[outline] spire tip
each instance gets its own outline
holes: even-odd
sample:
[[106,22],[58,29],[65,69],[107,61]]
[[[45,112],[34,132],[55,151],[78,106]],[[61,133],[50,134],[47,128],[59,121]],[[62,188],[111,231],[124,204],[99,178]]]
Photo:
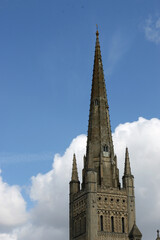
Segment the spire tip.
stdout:
[[96,35],[98,39],[99,34],[98,29],[98,25],[96,23]]

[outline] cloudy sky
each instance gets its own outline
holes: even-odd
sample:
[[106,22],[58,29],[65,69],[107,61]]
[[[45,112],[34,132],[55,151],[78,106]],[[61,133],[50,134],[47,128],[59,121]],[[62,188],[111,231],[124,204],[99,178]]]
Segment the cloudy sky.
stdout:
[[128,145],[132,169],[135,179],[137,224],[143,234],[143,239],[147,240],[156,239],[156,231],[160,226],[160,112],[160,21],[160,0],[42,0],[0,0],[0,108],[1,113],[0,126],[0,240],[61,240],[68,239],[68,183],[70,179],[73,153],[77,155],[79,174],[81,180],[82,159],[85,152],[89,107],[95,43],[96,24],[98,24],[104,70],[110,109],[110,113],[115,151],[118,156],[118,165],[122,176],[123,172],[125,147]]

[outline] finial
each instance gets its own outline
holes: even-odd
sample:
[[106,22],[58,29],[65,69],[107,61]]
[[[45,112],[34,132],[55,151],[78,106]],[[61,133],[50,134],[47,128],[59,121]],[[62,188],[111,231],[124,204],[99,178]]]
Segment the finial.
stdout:
[[126,147],[126,157],[129,158],[129,154],[128,147]]
[[98,29],[98,25],[96,23],[96,35],[98,39],[99,34]]

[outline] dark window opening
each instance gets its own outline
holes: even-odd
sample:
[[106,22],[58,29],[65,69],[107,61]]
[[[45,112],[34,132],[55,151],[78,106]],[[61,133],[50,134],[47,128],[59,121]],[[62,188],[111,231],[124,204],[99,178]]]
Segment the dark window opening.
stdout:
[[81,234],[82,232],[82,225],[81,218],[79,224],[79,230]]
[[103,216],[100,216],[100,226],[102,232],[103,230]]
[[114,217],[112,215],[111,220],[111,229],[113,233],[114,231]]
[[86,217],[84,217],[84,234],[86,231]]
[[94,102],[95,106],[99,106],[97,105],[99,104],[98,99],[97,100],[96,98]]
[[106,145],[103,146],[103,151],[106,152],[108,152],[108,146]]
[[124,218],[122,216],[122,233],[125,233],[125,229]]
[[74,225],[74,235],[76,238],[77,232],[77,222],[75,220]]

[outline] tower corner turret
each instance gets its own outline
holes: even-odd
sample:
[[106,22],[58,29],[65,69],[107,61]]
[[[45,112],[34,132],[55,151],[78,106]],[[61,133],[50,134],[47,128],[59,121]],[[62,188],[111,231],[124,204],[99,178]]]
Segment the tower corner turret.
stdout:
[[72,194],[76,193],[80,191],[80,181],[79,181],[77,168],[76,157],[74,153],[73,158],[73,162],[72,171],[72,175],[70,183],[70,194]]

